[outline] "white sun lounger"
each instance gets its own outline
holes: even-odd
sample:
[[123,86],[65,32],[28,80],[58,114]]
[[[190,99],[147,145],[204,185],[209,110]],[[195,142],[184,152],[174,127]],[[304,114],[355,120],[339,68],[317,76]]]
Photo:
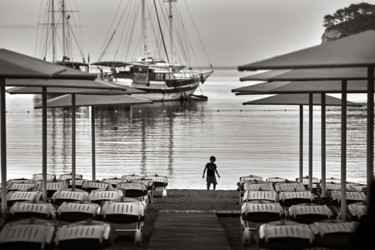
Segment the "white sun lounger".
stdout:
[[105,189],[113,186],[109,183],[100,181],[95,181],[85,180],[87,181],[83,182],[82,189],[85,191],[90,193],[92,191],[98,189]]
[[144,178],[147,179],[151,179],[153,180],[153,184],[155,189],[154,191],[161,191],[162,193],[162,198],[167,198],[167,194],[168,178],[167,176],[162,176],[160,175],[157,174],[153,175],[148,175]]
[[90,218],[92,219],[96,219],[100,214],[101,209],[100,205],[94,203],[84,202],[63,202],[58,208],[56,214],[57,219],[67,221],[78,221],[85,220]]
[[[55,192],[61,189],[68,189],[69,185],[67,181],[61,180],[56,180],[52,181],[47,181],[47,197],[52,197]],[[42,187],[43,183],[41,180],[38,184],[38,189],[41,190],[42,190]]]
[[289,207],[289,206],[304,203],[308,203],[313,202],[315,198],[313,194],[309,191],[298,191],[296,192],[283,192],[279,193],[279,201],[281,205]]
[[307,204],[300,204],[298,205],[292,205],[288,210],[288,218],[294,221],[302,223],[309,224],[318,221],[324,220],[331,219],[333,215],[332,211],[328,207],[327,205]]
[[69,189],[61,189],[57,191],[56,191],[52,197],[52,203],[56,205],[60,205],[64,202],[81,202],[88,201],[89,199],[89,194],[83,190],[77,189],[73,191]]
[[306,191],[306,190],[305,186],[301,183],[297,182],[292,182],[288,183],[276,183],[275,185],[275,189],[277,192],[281,192],[298,191]]
[[31,191],[37,189],[37,183],[32,182],[28,183],[22,183],[12,182],[14,183],[10,183],[7,187],[7,191]]
[[7,198],[8,206],[13,204],[16,202],[20,202],[27,201],[31,202],[40,201],[42,196],[42,192],[40,191],[11,191],[7,194]]
[[365,203],[363,202],[357,202],[348,205],[348,209],[353,220],[359,221],[361,218],[363,216],[367,214],[367,207]]
[[33,217],[43,219],[48,219],[46,220],[53,219],[55,216],[55,209],[53,205],[49,203],[41,202],[15,202],[10,209],[10,215],[13,220],[17,220],[22,219],[29,218]]
[[[42,173],[37,173],[39,174],[34,174],[32,175],[32,179],[34,182],[38,182],[43,180],[43,176]],[[46,174],[46,180],[48,181],[52,181],[56,180],[56,176],[53,174]]]
[[100,204],[106,201],[119,201],[121,200],[123,196],[123,192],[121,190],[115,189],[96,189],[98,190],[94,190],[90,193],[89,198],[90,202],[94,202],[95,203]]

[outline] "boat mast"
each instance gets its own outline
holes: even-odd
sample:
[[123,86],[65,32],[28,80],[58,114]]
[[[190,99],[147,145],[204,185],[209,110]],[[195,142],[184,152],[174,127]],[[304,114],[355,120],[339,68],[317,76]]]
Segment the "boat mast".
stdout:
[[147,55],[147,28],[146,11],[145,0],[142,0],[142,5],[141,9],[142,15],[141,20],[142,18],[142,50],[143,58],[146,59]]
[[54,0],[50,0],[51,2],[51,19],[52,39],[52,62],[55,62],[56,58],[56,37],[55,30],[56,32],[55,25],[55,13]]
[[61,9],[62,15],[62,32],[63,48],[63,62],[65,59],[66,48],[65,33],[65,0],[62,0],[61,8],[62,10]]
[[169,4],[169,23],[170,39],[170,54],[171,60],[170,60],[172,64],[174,63],[173,60],[174,60],[173,49],[173,23],[172,6],[172,2],[176,2],[178,0],[168,0]]

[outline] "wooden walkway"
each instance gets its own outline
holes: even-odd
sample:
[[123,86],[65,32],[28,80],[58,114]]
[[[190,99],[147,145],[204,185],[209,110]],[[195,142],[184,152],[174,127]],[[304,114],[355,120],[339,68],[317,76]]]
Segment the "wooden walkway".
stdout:
[[213,249],[218,250],[230,250],[227,238],[223,228],[221,226],[216,215],[212,214],[172,213],[159,213],[152,233],[148,248],[150,250],[169,250],[173,249],[180,250],[197,250],[202,249],[209,250]]

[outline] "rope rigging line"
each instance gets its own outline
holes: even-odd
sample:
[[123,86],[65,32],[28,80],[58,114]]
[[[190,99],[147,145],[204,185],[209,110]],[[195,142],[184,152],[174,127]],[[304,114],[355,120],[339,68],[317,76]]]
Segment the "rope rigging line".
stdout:
[[162,38],[164,50],[169,64],[170,62],[168,54],[166,47],[166,46],[162,30],[159,17],[157,7],[155,0],[152,2],[154,2],[155,10],[157,18],[158,24],[159,24],[160,34]]

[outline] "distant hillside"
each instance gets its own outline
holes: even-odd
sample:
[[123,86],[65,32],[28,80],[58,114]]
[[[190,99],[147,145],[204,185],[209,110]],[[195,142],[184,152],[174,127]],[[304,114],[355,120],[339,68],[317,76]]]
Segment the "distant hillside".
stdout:
[[333,15],[325,15],[323,22],[323,26],[327,28],[322,36],[322,43],[323,43],[354,34],[370,29],[375,29],[375,6],[367,3],[362,3],[358,4],[353,4],[348,7],[341,9],[337,10]]

